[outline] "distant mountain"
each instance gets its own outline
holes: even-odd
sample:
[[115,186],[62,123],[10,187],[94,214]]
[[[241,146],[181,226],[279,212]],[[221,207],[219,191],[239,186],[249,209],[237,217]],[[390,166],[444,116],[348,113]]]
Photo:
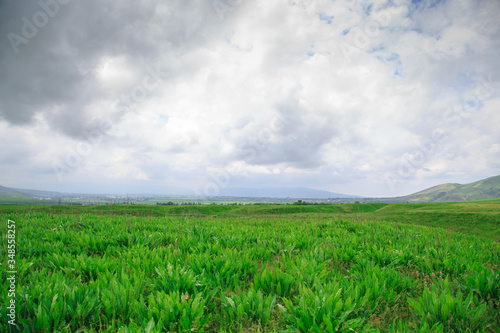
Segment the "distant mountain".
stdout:
[[361,198],[356,196],[332,192],[301,187],[289,188],[277,187],[275,188],[229,188],[221,190],[218,196],[234,197],[277,198],[303,198],[316,199],[339,198]]
[[410,202],[434,202],[465,201],[487,199],[500,198],[500,176],[495,176],[467,184],[448,183],[436,186],[430,188],[410,195],[398,198]]
[[13,189],[5,187],[0,185],[0,198],[3,199],[15,199],[28,198],[28,196],[22,193],[20,193],[16,191]]
[[9,188],[10,191],[21,193],[30,197],[37,196],[44,197],[42,196],[51,197],[57,197],[63,195],[63,193],[59,192],[51,191],[39,190],[29,189]]
[[10,189],[6,187],[0,185],[0,192],[5,192],[10,191]]
[[[276,187],[274,188],[232,188],[222,189],[217,196],[224,197],[242,197],[265,198],[281,198],[304,199],[317,199],[340,198],[362,198],[357,196],[318,190],[302,187],[289,188],[281,187]],[[6,196],[9,192],[9,196],[24,197],[44,197],[55,198],[64,197],[73,194],[50,191],[28,189],[8,188],[0,185],[0,196]]]
[[0,198],[12,197],[19,198],[47,197],[52,198],[57,198],[66,195],[68,195],[60,192],[40,190],[29,189],[11,188],[5,187],[0,185]]

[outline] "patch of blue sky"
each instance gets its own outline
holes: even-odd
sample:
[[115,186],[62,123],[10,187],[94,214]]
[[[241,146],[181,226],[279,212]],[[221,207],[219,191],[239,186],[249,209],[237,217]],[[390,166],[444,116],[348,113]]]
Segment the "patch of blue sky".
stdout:
[[484,104],[479,98],[473,97],[469,97],[471,98],[461,98],[460,105],[461,105],[468,111],[476,111],[481,109],[482,107],[483,109]]
[[373,4],[371,4],[367,6],[363,6],[363,9],[366,15],[369,16],[372,10],[373,6]]
[[475,71],[473,72],[460,72],[457,79],[461,85],[471,85],[476,82],[477,74]]
[[372,48],[368,50],[367,49],[367,53],[374,53],[385,50],[385,48],[383,44],[379,44],[379,45]]
[[423,31],[421,27],[414,27],[411,29],[410,30],[418,33],[421,34],[423,33]]
[[406,76],[399,68],[397,69],[396,69],[393,75],[393,76],[398,77],[404,78]]
[[399,54],[392,52],[389,56],[385,58],[385,60],[391,62],[389,61],[394,61],[398,63],[398,64],[402,64]]
[[415,12],[420,11],[432,9],[436,7],[441,4],[446,2],[446,0],[412,0],[410,5],[409,8],[408,16],[411,18]]
[[349,27],[348,29],[344,29],[341,34],[344,36],[348,34],[350,31]]
[[315,55],[314,48],[314,44],[311,44],[311,50],[308,51],[307,54],[308,57],[313,57]]
[[464,71],[460,72],[456,78],[451,84],[451,85],[458,93],[462,95],[468,93],[466,92],[470,91],[471,87],[477,86],[479,76],[481,75],[477,72],[472,70],[470,71]]
[[417,7],[421,7],[422,6],[426,8],[432,8],[436,7],[440,4],[446,2],[446,0],[412,0],[411,3]]
[[[392,52],[388,54],[386,53],[380,53],[375,57],[380,61],[386,63],[392,62],[398,65],[402,65],[402,62],[399,55],[396,53]],[[378,51],[373,51],[370,53],[374,53]],[[378,50],[383,50],[383,48],[382,48]]]
[[328,15],[324,12],[319,12],[318,15],[320,19],[320,20],[324,21],[328,24],[332,24],[334,17],[335,16],[330,16]]
[[470,44],[466,44],[465,46],[466,50],[465,53],[468,54],[474,54],[476,53],[474,49]]
[[406,77],[402,65],[403,64],[400,57],[397,53],[393,52],[389,52],[385,49],[384,45],[380,44],[380,45],[369,50],[366,52],[373,54],[374,57],[381,62],[387,64],[391,63],[390,67],[391,66],[396,67],[396,69],[393,74],[393,76],[398,77]]
[[159,114],[159,117],[160,119],[163,123],[164,126],[168,121],[169,117],[167,115]]

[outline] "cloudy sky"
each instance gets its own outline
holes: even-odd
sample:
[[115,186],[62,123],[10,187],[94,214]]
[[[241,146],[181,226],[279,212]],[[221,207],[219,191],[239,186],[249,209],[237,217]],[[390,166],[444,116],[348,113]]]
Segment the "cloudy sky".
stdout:
[[500,4],[499,0],[345,1],[315,0],[146,0],[142,1],[122,0],[0,0],[0,185],[71,192],[194,193],[216,194],[221,188],[299,186],[365,196],[393,196],[407,194],[444,182],[464,183],[500,174]]

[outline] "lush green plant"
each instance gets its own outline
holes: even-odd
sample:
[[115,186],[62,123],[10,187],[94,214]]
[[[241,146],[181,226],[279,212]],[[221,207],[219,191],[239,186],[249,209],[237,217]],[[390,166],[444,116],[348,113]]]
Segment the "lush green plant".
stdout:
[[[69,207],[0,208],[2,218],[16,221],[16,328],[12,331],[41,332],[259,332],[301,331],[306,332],[452,332],[500,331],[499,278],[500,243],[484,238],[407,224],[354,220],[350,212],[364,214],[381,211],[396,211],[405,206],[353,204],[340,206],[328,205],[183,206]],[[0,270],[0,317],[6,318],[9,286],[6,270]],[[7,249],[6,223],[0,224],[1,248]],[[0,331],[12,330],[5,321],[0,321]]]
[[485,300],[493,299],[500,300],[500,274],[498,269],[496,265],[495,265],[494,269],[484,269],[480,271],[473,274],[468,275],[465,279],[466,286],[480,297]]
[[344,291],[339,283],[331,283],[324,286],[316,283],[314,290],[304,286],[300,286],[299,296],[293,301],[289,299],[283,299],[285,306],[280,307],[291,327],[297,328],[302,332],[334,332],[352,330],[359,328],[365,320],[364,314],[362,311],[368,300],[369,292],[362,296],[358,289],[351,287]]
[[261,273],[254,276],[254,283],[256,288],[263,290],[266,294],[271,295],[275,294],[280,297],[289,297],[296,293],[298,286],[295,279],[292,275],[285,273],[278,268],[272,271],[268,270],[266,266]]
[[271,314],[276,302],[276,296],[271,295],[265,296],[263,294],[260,290],[256,290],[252,288],[246,292],[239,294],[234,294],[229,297],[224,295],[222,298],[222,304],[223,310],[230,322],[243,323],[249,323],[253,322],[261,324],[263,326],[269,321]]
[[479,303],[471,291],[465,299],[460,289],[454,294],[450,287],[448,278],[446,278],[441,286],[434,286],[430,289],[424,288],[422,296],[416,300],[409,297],[408,302],[421,318],[422,323],[426,323],[429,327],[434,327],[441,324],[447,332],[464,332],[468,330],[475,332],[484,326],[482,319],[486,311],[486,303]]
[[181,294],[177,292],[173,292],[168,294],[162,291],[149,295],[147,311],[147,315],[144,322],[149,318],[153,319],[156,325],[160,329],[165,329],[169,331],[177,331],[181,332],[190,331],[195,331],[200,332],[204,331],[204,325],[210,321],[211,315],[204,312],[205,300],[199,295],[192,295],[191,297],[187,294]]

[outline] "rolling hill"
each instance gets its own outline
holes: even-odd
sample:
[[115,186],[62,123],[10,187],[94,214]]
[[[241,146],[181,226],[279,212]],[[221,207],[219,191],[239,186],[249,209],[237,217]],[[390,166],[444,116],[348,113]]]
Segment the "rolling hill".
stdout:
[[430,188],[407,196],[401,197],[399,198],[408,202],[440,202],[463,201],[480,200],[487,199],[500,198],[500,176],[496,176],[480,180],[472,183],[464,184],[451,183],[439,185]]
[[0,200],[5,203],[23,203],[25,200],[31,198],[25,194],[21,193],[18,192],[13,189],[2,186],[0,186]]

